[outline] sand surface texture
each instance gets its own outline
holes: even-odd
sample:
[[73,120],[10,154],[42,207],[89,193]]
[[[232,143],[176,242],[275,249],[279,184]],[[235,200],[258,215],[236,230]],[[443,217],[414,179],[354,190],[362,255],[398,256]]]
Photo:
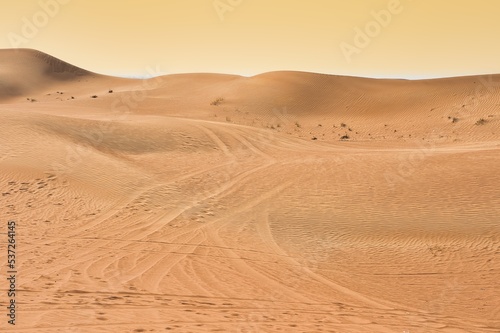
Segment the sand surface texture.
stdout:
[[[492,333],[500,331],[500,75],[416,81],[367,79],[295,72],[274,72],[251,77],[210,74],[169,75],[144,80],[109,77],[88,72],[34,50],[0,50],[0,187],[1,245],[7,243],[7,220],[17,221],[18,305],[16,328],[7,325],[7,310],[2,305],[0,328],[2,332],[289,332]],[[7,250],[0,252],[1,276],[6,277]],[[0,288],[3,303],[8,287],[3,277]]]

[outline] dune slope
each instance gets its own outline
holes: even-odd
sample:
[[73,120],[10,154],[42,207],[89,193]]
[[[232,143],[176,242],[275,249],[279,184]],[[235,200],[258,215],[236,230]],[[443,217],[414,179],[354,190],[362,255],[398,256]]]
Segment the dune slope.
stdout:
[[[33,50],[1,50],[0,55],[0,133],[0,214],[3,218],[2,245],[5,241],[7,220],[17,221],[19,286],[17,330],[27,332],[393,332],[492,333],[500,330],[500,190],[499,75],[416,81],[368,79],[293,72],[276,72],[250,77],[210,74],[169,75],[145,80],[131,80],[93,74]],[[7,262],[6,253],[0,253],[0,261]],[[0,288],[4,295],[8,285],[1,283]],[[11,330],[3,320],[0,328]]]

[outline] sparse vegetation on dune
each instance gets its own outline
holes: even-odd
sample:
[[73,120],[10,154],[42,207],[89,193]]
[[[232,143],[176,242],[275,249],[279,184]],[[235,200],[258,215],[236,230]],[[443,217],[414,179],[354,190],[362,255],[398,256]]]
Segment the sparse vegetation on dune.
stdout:
[[479,119],[475,124],[476,125],[483,125],[487,123],[487,120],[483,118]]
[[220,97],[216,99],[210,103],[210,105],[217,106],[221,104],[224,100],[224,98]]

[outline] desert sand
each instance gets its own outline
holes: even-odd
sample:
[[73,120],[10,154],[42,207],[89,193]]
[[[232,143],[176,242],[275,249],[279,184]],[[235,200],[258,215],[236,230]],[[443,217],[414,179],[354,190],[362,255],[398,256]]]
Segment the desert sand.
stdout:
[[415,81],[359,78],[298,72],[271,72],[251,77],[211,74],[168,75],[143,80],[111,77],[86,71],[36,50],[0,50],[0,130],[1,244],[7,243],[7,220],[17,221],[18,294],[16,327],[7,324],[5,268],[6,250],[0,252],[1,332],[295,332],[500,333],[500,74]]

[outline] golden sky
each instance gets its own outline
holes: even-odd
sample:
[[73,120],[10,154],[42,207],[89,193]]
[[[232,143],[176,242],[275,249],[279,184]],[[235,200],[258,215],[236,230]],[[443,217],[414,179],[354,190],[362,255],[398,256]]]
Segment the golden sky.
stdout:
[[0,0],[0,48],[23,47],[41,50],[80,67],[100,73],[125,76],[148,76],[153,68],[156,74],[196,72],[211,72],[250,75],[277,70],[294,70],[356,76],[418,78],[494,73],[500,73],[500,44],[497,39],[500,32],[500,1],[492,0],[233,0]]

